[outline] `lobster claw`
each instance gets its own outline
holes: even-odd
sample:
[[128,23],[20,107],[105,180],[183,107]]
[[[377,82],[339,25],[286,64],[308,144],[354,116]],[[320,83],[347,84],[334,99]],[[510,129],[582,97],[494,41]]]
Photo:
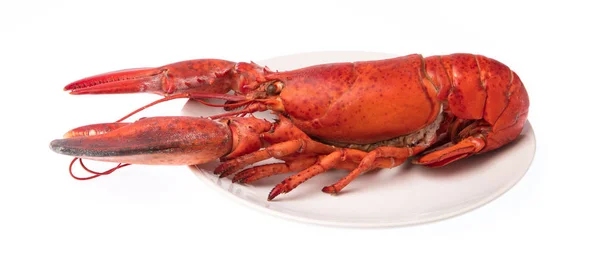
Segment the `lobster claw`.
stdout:
[[70,94],[109,94],[132,93],[144,92],[157,94],[165,96],[181,93],[208,93],[221,94],[229,92],[236,84],[237,78],[230,74],[236,63],[228,61],[215,59],[199,59],[174,63],[160,67],[154,68],[147,68],[131,69],[111,72],[89,77],[73,82],[64,87],[64,91],[70,91]]
[[68,132],[63,139],[54,140],[50,144],[50,148],[57,153],[92,160],[124,163],[154,165],[191,165],[200,164],[215,160],[229,153],[232,147],[232,134],[230,129],[225,123],[204,118],[179,116],[180,117],[154,117],[144,118],[132,123],[115,123],[97,124],[80,127]]

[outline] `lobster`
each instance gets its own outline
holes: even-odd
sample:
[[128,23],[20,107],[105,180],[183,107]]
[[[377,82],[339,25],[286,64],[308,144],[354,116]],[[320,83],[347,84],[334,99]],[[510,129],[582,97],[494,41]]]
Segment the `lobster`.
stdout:
[[[527,119],[529,104],[528,93],[516,73],[500,62],[482,55],[458,53],[447,55],[425,57],[418,54],[378,60],[323,64],[281,72],[254,63],[236,62],[214,59],[190,60],[153,68],[123,70],[85,78],[67,85],[64,89],[74,95],[132,93],[142,92],[160,94],[163,98],[132,113],[157,103],[180,98],[194,99],[207,105],[224,107],[227,112],[209,117],[146,117],[130,123],[118,122],[82,126],[67,132],[63,138],[52,141],[49,147],[58,153],[75,157],[79,158],[120,163],[115,169],[129,164],[194,165],[218,160],[222,163],[213,171],[222,178],[234,174],[232,182],[248,183],[277,174],[293,173],[272,189],[267,199],[271,200],[280,194],[289,192],[308,179],[331,169],[349,169],[348,174],[337,182],[323,188],[323,192],[336,194],[363,173],[379,168],[393,168],[410,159],[412,163],[429,167],[441,167],[461,159],[497,149],[515,140],[520,134]],[[254,117],[251,113],[270,110],[277,118],[271,121]],[[280,162],[251,166],[256,163],[273,158]],[[206,99],[224,100],[223,104],[209,103]]]

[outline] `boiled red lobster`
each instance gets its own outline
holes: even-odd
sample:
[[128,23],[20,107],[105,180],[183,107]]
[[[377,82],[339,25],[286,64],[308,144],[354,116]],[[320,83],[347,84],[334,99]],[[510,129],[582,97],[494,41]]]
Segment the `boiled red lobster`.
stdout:
[[[257,64],[210,59],[190,60],[160,67],[119,71],[86,78],[67,85],[64,89],[72,94],[105,94],[147,92],[166,96],[152,104],[178,98],[195,99],[208,105],[224,107],[228,112],[210,117],[148,117],[129,123],[117,122],[84,126],[68,131],[64,138],[52,141],[50,146],[55,152],[79,158],[125,164],[155,164],[196,165],[220,159],[222,163],[213,171],[222,177],[235,174],[231,181],[246,183],[277,174],[294,173],[273,188],[267,200],[292,190],[307,179],[331,169],[348,169],[349,174],[334,184],[324,187],[323,192],[337,193],[364,172],[378,168],[393,168],[412,158],[412,163],[433,167],[439,167],[464,158],[496,149],[513,141],[519,136],[527,119],[529,104],[528,94],[517,74],[500,62],[480,55],[460,54],[426,57],[413,55],[381,60],[324,64],[294,70],[279,72]],[[251,113],[269,110],[278,116],[276,121],[255,118]],[[279,159],[277,163],[246,167],[271,158]],[[225,100],[223,104],[206,103],[207,98]]]

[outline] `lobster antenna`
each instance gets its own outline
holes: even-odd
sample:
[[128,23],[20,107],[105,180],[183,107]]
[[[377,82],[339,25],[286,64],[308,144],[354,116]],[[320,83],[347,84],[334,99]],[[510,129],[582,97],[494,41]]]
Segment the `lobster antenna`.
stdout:
[[243,109],[236,111],[220,114],[208,117],[210,119],[218,119],[223,117],[241,115],[245,116],[246,114],[251,113],[257,111],[264,111],[266,108],[264,104],[258,103],[252,103]]
[[211,107],[222,107],[226,108],[231,107],[237,108],[252,102],[252,100],[248,100],[234,103],[226,104],[217,104],[211,103],[201,100],[197,99],[199,100],[194,100]]
[[[225,94],[219,94],[199,93],[195,94],[191,93],[180,93],[182,94],[177,94],[166,97],[159,99],[139,108],[128,114],[116,121],[116,122],[120,122],[132,116],[137,113],[155,105],[164,102],[176,99],[187,98],[194,99],[208,106],[217,107],[230,107],[239,106],[243,105],[252,101],[253,100],[246,100],[246,98],[238,96]],[[238,103],[223,105],[211,103],[199,100],[199,99],[203,98],[213,98],[220,99],[228,101],[237,101]]]
[[[69,166],[69,172],[71,176],[75,179],[80,180],[88,180],[96,178],[101,176],[110,174],[117,170],[118,169],[131,165],[132,164],[125,163],[127,164],[120,163],[116,166],[106,171],[102,172],[98,172],[91,170],[85,166],[81,158],[79,158],[75,157],[71,162]],[[88,172],[93,174],[93,175],[86,177],[78,177],[74,175],[72,169],[73,165],[78,159],[80,163],[80,164],[84,170]]]

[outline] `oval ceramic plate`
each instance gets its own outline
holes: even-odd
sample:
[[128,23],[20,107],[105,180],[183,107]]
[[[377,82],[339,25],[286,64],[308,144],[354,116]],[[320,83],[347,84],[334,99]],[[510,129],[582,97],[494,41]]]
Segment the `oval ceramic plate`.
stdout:
[[[190,167],[196,176],[232,198],[252,207],[275,215],[300,221],[328,225],[358,227],[372,227],[409,225],[440,220],[461,214],[485,204],[500,196],[518,182],[528,170],[535,152],[535,139],[531,124],[527,122],[521,136],[514,142],[498,150],[459,161],[441,168],[432,169],[407,163],[392,169],[384,169],[367,172],[352,182],[339,194],[334,196],[321,192],[322,187],[333,184],[349,172],[338,170],[328,171],[305,182],[289,193],[281,195],[272,201],[267,201],[267,196],[272,188],[290,174],[274,176],[248,184],[231,183],[231,177],[220,179],[212,173],[218,162]],[[322,63],[367,60],[387,58],[395,56],[387,54],[359,52],[321,52],[286,56],[258,62],[274,70],[288,70]],[[190,101],[184,106],[183,115],[205,116],[223,113],[220,108],[210,108],[196,102]],[[269,113],[255,113],[257,117],[273,118]],[[266,161],[258,164],[268,163],[273,161]]]

